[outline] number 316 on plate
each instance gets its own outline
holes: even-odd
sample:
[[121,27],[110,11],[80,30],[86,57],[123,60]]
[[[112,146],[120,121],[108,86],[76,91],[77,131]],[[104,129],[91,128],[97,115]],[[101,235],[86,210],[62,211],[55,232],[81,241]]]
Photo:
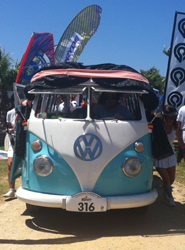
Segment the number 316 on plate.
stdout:
[[66,199],[66,209],[67,211],[86,212],[102,212],[107,211],[107,199],[100,196],[99,195],[92,192],[80,192]]

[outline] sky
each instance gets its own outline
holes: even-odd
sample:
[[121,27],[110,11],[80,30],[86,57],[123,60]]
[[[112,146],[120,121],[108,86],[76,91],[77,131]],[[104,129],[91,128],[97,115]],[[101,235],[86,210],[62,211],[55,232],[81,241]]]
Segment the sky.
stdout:
[[33,32],[39,33],[44,32],[49,32],[53,34],[54,38],[54,44],[57,45],[64,31],[72,20],[81,10],[90,5],[96,4],[102,8],[101,20],[98,29],[86,45],[82,53],[78,59],[78,62],[82,62],[86,65],[105,63],[112,63],[124,65],[128,65],[138,71],[141,69],[146,70],[156,66],[162,76],[166,76],[168,63],[168,57],[162,53],[165,45],[166,49],[170,46],[171,42],[175,13],[176,11],[185,13],[185,0],[93,0],[34,0],[30,1],[20,0],[7,0],[9,1],[0,0],[0,46],[5,49],[5,53],[11,53],[14,62],[20,62],[23,55],[26,49]]

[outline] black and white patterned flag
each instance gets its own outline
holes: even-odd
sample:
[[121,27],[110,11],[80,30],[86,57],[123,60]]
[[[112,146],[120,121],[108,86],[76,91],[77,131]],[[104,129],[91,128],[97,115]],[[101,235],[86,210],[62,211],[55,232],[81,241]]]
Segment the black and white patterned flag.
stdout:
[[170,53],[167,72],[166,85],[164,95],[164,105],[168,104],[173,105],[178,109],[183,105],[185,104],[185,13],[177,12],[176,11],[175,16],[172,38]]

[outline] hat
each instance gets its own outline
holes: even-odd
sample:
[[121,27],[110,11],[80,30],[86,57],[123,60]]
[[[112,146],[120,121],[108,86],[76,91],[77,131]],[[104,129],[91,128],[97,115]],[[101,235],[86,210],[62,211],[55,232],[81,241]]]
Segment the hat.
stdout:
[[167,106],[163,106],[162,109],[162,114],[165,116],[173,117],[177,116],[178,113],[175,107],[171,105],[165,105]]

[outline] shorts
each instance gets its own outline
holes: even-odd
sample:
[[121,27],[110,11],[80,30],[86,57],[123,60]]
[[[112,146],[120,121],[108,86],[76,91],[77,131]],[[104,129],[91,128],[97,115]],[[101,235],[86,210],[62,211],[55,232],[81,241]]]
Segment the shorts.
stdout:
[[9,136],[9,144],[8,153],[8,157],[13,157],[14,151],[14,149],[11,143],[12,136],[10,134]]
[[177,165],[177,161],[175,153],[174,155],[168,157],[163,159],[159,160],[154,159],[154,166],[157,168],[169,168],[173,166],[176,166]]

